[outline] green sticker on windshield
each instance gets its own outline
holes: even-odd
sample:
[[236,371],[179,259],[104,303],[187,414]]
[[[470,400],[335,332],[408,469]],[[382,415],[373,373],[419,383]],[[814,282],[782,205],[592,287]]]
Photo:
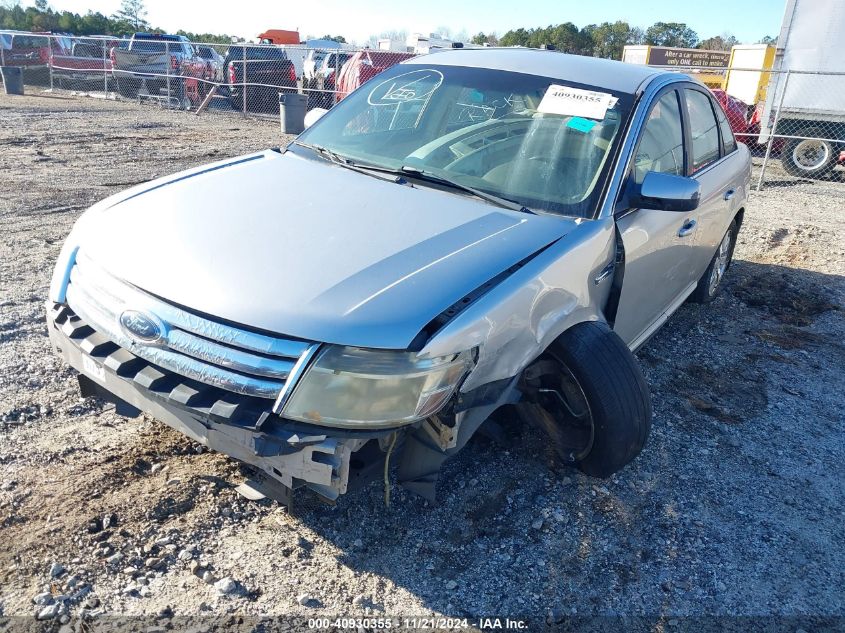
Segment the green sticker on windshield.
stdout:
[[583,133],[589,133],[593,128],[596,124],[596,121],[593,121],[579,117],[572,117],[567,123],[567,127]]

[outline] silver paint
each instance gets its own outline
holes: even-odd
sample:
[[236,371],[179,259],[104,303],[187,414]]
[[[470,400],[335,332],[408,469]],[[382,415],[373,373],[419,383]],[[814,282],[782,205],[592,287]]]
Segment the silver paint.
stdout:
[[481,201],[423,187],[409,187],[304,158],[268,151],[263,158],[182,179],[162,187],[155,180],[147,193],[104,204],[78,225],[69,239],[80,245],[86,256],[114,276],[163,299],[227,321],[306,340],[379,348],[405,349],[431,319],[500,272],[569,232],[575,224],[572,219],[519,213],[493,207]]

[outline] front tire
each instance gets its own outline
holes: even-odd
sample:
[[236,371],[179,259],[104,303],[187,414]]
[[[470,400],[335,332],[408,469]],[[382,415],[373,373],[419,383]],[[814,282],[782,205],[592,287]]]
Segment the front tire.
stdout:
[[559,458],[591,476],[605,478],[617,472],[634,459],[643,449],[650,431],[652,412],[648,387],[635,359],[625,343],[603,322],[585,322],[572,327],[555,340],[541,356],[525,370],[522,387],[529,400],[520,404],[517,409],[522,420],[540,427],[548,436]]
[[796,177],[815,178],[822,178],[830,174],[837,164],[839,151],[834,143],[820,139],[827,136],[822,128],[814,127],[808,127],[798,131],[795,135],[802,138],[791,138],[786,140],[781,155],[782,164],[786,172]]

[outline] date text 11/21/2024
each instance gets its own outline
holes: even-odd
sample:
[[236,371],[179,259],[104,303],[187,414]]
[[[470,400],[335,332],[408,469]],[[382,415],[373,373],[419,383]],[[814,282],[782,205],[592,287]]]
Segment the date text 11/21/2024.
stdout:
[[368,629],[434,630],[438,631],[475,629],[486,630],[524,630],[528,628],[528,624],[525,620],[507,618],[491,617],[482,617],[474,621],[464,618],[436,617],[404,617],[400,618],[382,617],[367,617],[363,618],[347,617],[338,618],[312,618],[308,620],[308,629],[353,629],[357,630],[362,627]]

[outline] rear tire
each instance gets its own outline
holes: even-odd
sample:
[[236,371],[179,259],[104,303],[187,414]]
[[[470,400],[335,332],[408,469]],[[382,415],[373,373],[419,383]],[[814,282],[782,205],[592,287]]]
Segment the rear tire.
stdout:
[[689,297],[689,301],[703,304],[711,302],[717,295],[721,287],[724,276],[729,268],[731,263],[737,236],[737,225],[734,219],[729,226],[710,263],[698,282],[697,287]]
[[117,92],[123,97],[129,99],[137,99],[139,91],[139,86],[136,81],[132,80],[122,79],[115,78]]
[[[605,478],[620,470],[634,459],[643,449],[650,431],[652,412],[648,387],[633,355],[623,341],[604,322],[585,322],[572,327],[555,340],[536,362],[527,368],[523,379],[525,392],[545,396],[518,405],[519,415],[524,421],[538,426],[547,433],[559,458],[591,476]],[[532,368],[539,368],[539,376],[533,375]]]
[[798,177],[815,178],[822,178],[830,174],[836,166],[839,156],[839,149],[834,142],[818,140],[826,136],[824,129],[817,127],[808,127],[799,130],[795,135],[802,138],[793,138],[787,139],[781,153],[781,161],[785,171],[791,175]]

